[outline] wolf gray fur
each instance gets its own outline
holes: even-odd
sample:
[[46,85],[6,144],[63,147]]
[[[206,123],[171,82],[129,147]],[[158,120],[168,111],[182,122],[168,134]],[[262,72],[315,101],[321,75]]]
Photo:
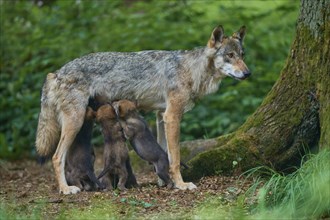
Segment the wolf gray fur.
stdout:
[[239,31],[228,37],[224,35],[224,29],[220,26],[214,29],[206,46],[190,51],[146,51],[126,53],[114,52],[93,53],[74,60],[66,64],[54,74],[48,74],[42,90],[41,107],[37,132],[36,144],[37,152],[42,156],[49,156],[56,150],[52,158],[54,169],[61,193],[67,194],[80,192],[78,187],[68,186],[64,174],[65,155],[82,125],[86,107],[90,98],[100,98],[109,102],[123,99],[138,100],[140,109],[159,111],[158,117],[162,116],[164,123],[160,124],[158,131],[164,131],[165,135],[160,133],[158,141],[167,145],[170,167],[170,173],[176,188],[183,189],[193,189],[197,187],[192,183],[184,183],[180,171],[180,154],[179,147],[180,123],[183,113],[192,108],[195,100],[205,95],[216,91],[220,82],[226,75],[238,79],[245,79],[251,74],[243,60],[244,53],[242,44],[245,33],[245,26],[241,27]]

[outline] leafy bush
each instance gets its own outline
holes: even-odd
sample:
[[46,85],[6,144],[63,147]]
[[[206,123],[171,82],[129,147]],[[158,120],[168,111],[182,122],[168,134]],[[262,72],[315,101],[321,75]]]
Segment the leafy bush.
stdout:
[[[0,88],[1,92],[0,107],[0,157],[14,157],[33,153],[38,114],[40,110],[40,91],[47,72],[53,72],[69,61],[88,53],[99,51],[135,51],[151,49],[162,49],[166,50],[187,49],[205,45],[213,28],[220,23],[224,25],[227,35],[236,30],[243,24],[247,25],[248,31],[245,43],[247,49],[246,62],[254,74],[248,81],[238,82],[231,79],[225,80],[218,93],[201,100],[192,111],[185,115],[182,124],[182,140],[186,140],[207,137],[213,137],[233,131],[253,112],[276,79],[287,54],[294,30],[294,24],[297,14],[298,2],[262,2],[258,4],[242,2],[164,1],[78,1],[69,0],[65,1],[45,1],[47,5],[41,6],[31,1],[0,1],[1,11],[1,33]],[[153,117],[147,116],[153,125]]]

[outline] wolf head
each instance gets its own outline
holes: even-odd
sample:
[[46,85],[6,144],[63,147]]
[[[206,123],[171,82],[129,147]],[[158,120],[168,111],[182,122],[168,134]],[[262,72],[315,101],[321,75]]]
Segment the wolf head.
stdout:
[[241,27],[238,32],[234,33],[232,36],[228,37],[224,35],[224,30],[222,26],[217,26],[213,31],[207,45],[209,54],[213,60],[214,68],[216,73],[221,76],[225,75],[240,80],[245,79],[252,74],[246,65],[243,60],[244,56],[244,50],[242,45],[244,38],[246,30],[245,26]]

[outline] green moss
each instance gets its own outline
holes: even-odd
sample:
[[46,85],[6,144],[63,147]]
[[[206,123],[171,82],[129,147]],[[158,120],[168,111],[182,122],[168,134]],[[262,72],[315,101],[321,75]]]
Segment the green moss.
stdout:
[[233,137],[235,136],[235,133],[231,133],[229,134],[223,135],[217,138],[217,146],[219,147],[224,145],[228,143],[228,140],[229,142],[232,138]]
[[191,154],[191,152],[189,148],[187,147],[182,147],[181,146],[180,151],[181,160],[184,161],[185,161],[187,157],[188,159]]
[[242,171],[250,168],[256,165],[259,160],[257,155],[257,151],[254,145],[254,138],[246,135],[240,136],[238,135],[233,138],[225,145],[199,154],[187,163],[191,166],[191,168],[183,172],[183,177],[187,180],[195,180],[200,178],[204,176],[224,174],[227,175],[232,173],[238,170]]

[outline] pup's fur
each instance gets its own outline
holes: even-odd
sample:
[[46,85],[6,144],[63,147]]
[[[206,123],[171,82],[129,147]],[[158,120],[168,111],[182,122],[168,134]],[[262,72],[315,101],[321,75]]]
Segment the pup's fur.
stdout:
[[[125,185],[126,188],[130,188],[137,187],[139,186],[137,182],[136,178],[134,174],[131,166],[129,156],[128,159],[126,161],[126,167],[128,175],[127,178]],[[118,186],[118,175],[114,175],[108,172],[112,169],[111,164],[109,164],[107,168],[106,166],[101,172],[98,177],[98,179],[102,178],[102,177],[107,174],[110,176],[105,180],[107,183],[111,182],[113,188],[119,187]],[[108,187],[108,189],[111,189],[111,187]]]
[[89,107],[87,107],[85,118],[84,122],[71,147],[68,152],[68,155],[66,159],[66,164],[65,171],[66,177],[68,184],[77,186],[81,189],[88,191],[94,190],[98,187],[102,190],[103,186],[96,177],[94,173],[94,166],[95,156],[93,147],[91,143],[93,126],[94,124],[95,112]]
[[130,141],[131,145],[138,155],[143,159],[154,165],[155,170],[157,174],[164,182],[170,189],[173,185],[169,175],[169,165],[168,156],[166,153],[157,142],[144,119],[140,116],[136,108],[135,103],[128,100],[121,100],[112,104],[117,110],[117,114],[119,115],[121,124],[126,138]]
[[[117,119],[117,116],[112,106],[107,104],[100,107],[97,111],[96,119],[101,125],[105,143],[104,150],[104,169],[99,176],[99,179],[101,176],[101,181],[109,190],[113,189],[113,179],[117,174],[119,179],[117,187],[121,190],[126,190],[125,184],[128,179],[128,171],[132,172],[129,161],[128,151],[123,134],[121,125]],[[130,181],[134,181],[136,182],[132,184],[137,184],[133,173],[130,173]],[[129,169],[126,169],[128,165]],[[134,179],[132,179],[132,175],[133,175]]]
[[226,76],[230,76],[236,79],[245,79],[251,74],[243,60],[243,52],[242,43],[245,33],[244,25],[237,33],[229,37],[224,37],[224,29],[220,26],[214,29],[206,46],[190,51],[146,51],[126,53],[114,52],[107,52],[90,54],[74,60],[65,65],[54,74],[48,74],[42,90],[41,107],[37,132],[36,145],[38,154],[42,156],[50,156],[56,150],[52,160],[60,191],[65,194],[76,193],[81,190],[77,187],[67,185],[64,173],[65,156],[81,126],[89,99],[99,97],[108,102],[125,99],[137,100],[142,108],[146,110],[159,110],[158,117],[163,116],[164,123],[160,124],[158,131],[164,131],[166,135],[159,133],[158,137],[159,143],[165,143],[164,138],[166,136],[166,144],[168,149],[171,175],[176,187],[180,189],[192,189],[197,187],[192,183],[184,183],[180,171],[180,153],[179,148],[180,122],[183,113],[191,109],[195,100],[216,91],[221,80]]

